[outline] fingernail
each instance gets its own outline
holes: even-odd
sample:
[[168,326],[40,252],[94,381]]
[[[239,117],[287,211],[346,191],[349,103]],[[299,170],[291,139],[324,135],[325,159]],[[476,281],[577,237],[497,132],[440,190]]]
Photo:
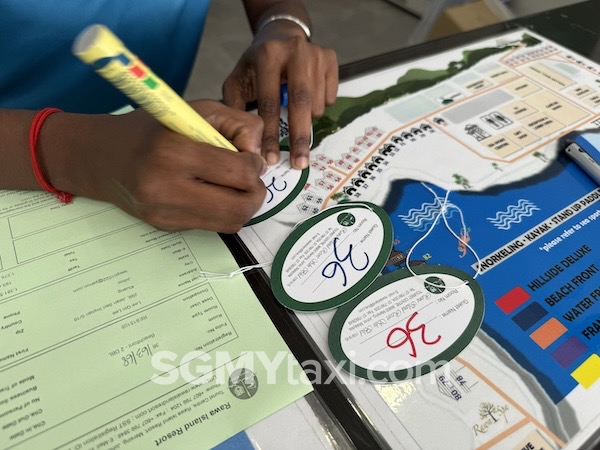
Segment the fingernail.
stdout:
[[306,169],[304,168],[308,167],[308,157],[304,156],[300,156],[294,159],[294,164],[295,168],[300,169]]
[[275,152],[268,152],[266,155],[266,160],[267,164],[271,165],[276,164],[279,160],[278,154]]
[[260,176],[263,176],[268,170],[268,166],[267,161],[263,158],[262,157],[263,165],[263,166],[261,170]]

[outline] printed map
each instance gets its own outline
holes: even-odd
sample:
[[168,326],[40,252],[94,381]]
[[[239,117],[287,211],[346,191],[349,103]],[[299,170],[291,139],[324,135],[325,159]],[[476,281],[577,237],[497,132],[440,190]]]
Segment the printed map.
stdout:
[[[600,66],[535,34],[521,30],[344,82],[340,87],[339,99],[314,125],[314,140],[309,177],[303,190],[291,204],[268,220],[244,229],[240,235],[259,262],[270,261],[295,224],[333,204],[366,201],[382,206],[393,221],[395,242],[385,273],[404,268],[410,251],[410,264],[447,264],[475,276],[485,295],[485,316],[480,332],[443,375],[391,384],[365,384],[342,372],[338,375],[393,448],[522,448],[528,444],[546,448],[560,448],[600,415],[600,216],[600,188],[562,153],[562,139],[574,130],[593,130],[600,125]],[[333,312],[297,315],[327,357],[327,331]],[[431,433],[431,427],[443,424],[444,433]],[[442,206],[446,222],[436,219]]]

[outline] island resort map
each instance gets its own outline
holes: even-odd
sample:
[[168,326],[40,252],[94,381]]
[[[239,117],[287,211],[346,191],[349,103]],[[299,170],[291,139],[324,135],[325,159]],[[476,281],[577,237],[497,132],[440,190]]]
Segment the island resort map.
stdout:
[[[562,153],[562,140],[574,130],[595,130],[600,124],[600,66],[527,30],[518,30],[446,52],[342,82],[338,99],[314,125],[314,143],[308,177],[301,191],[273,216],[245,228],[239,235],[259,262],[271,261],[295,225],[333,206],[353,202],[369,202],[385,209],[393,225],[393,248],[382,273],[393,273],[411,266],[451,266],[475,278],[484,294],[485,310],[480,329],[462,352],[440,370],[426,376],[389,383],[370,383],[338,369],[338,375],[360,407],[392,448],[562,448],[600,415],[600,279],[600,188]],[[335,310],[309,313],[297,312],[299,319],[334,367],[328,344],[328,332]],[[388,317],[374,315],[364,321],[364,331],[393,326]],[[433,345],[434,329],[429,335],[414,333],[414,355],[425,345]],[[455,315],[460,305],[448,304],[439,316]]]

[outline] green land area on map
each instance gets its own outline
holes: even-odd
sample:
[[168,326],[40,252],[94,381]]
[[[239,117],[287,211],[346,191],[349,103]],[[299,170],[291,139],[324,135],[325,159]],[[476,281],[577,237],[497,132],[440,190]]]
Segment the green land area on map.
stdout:
[[539,44],[539,40],[527,34],[523,34],[520,41],[501,46],[463,51],[463,58],[459,61],[451,61],[446,68],[438,70],[429,70],[417,68],[410,68],[404,75],[398,79],[397,83],[385,89],[373,91],[361,97],[338,97],[335,104],[328,107],[322,117],[314,121],[313,126],[314,139],[313,148],[317,147],[324,138],[342,129],[357,118],[390,101],[429,88],[462,72],[469,69],[486,57],[513,49],[520,45],[531,46]]

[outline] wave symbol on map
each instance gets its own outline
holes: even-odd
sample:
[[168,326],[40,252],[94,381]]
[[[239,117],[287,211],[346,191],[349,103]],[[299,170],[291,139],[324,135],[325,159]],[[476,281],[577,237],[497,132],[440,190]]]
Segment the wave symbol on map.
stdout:
[[521,199],[517,203],[517,205],[509,205],[506,211],[500,211],[492,218],[485,218],[497,228],[501,230],[509,230],[513,224],[517,224],[521,222],[523,218],[532,216],[534,211],[538,211],[541,209],[529,200]]
[[[414,229],[414,231],[421,232],[425,232],[432,225],[436,218],[440,213],[440,203],[436,202],[432,203],[423,203],[419,209],[415,208],[410,209],[406,215],[399,214],[398,218],[402,220],[407,226]],[[446,219],[451,219],[454,215],[459,214],[459,209],[450,202],[446,202],[445,215]]]

